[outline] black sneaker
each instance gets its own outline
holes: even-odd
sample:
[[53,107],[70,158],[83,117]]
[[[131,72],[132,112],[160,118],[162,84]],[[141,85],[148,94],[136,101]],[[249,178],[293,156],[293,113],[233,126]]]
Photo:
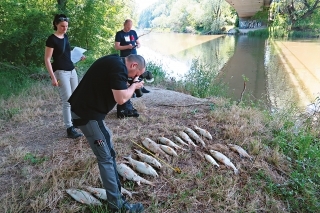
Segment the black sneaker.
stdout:
[[141,90],[143,93],[148,93],[151,92],[144,87],[142,87]]
[[127,109],[123,109],[119,110],[118,108],[117,113],[117,118],[133,117],[139,117],[139,114],[136,109],[129,110]]
[[84,135],[82,133],[78,133],[75,129],[73,125],[72,127],[67,128],[67,137],[70,138],[75,139],[82,136]]

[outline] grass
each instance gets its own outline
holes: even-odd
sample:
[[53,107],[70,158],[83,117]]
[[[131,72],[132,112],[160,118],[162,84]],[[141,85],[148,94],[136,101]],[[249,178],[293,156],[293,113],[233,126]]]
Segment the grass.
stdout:
[[[214,96],[224,90],[211,89],[205,86],[211,83],[210,79],[214,73],[210,73],[205,66],[196,61],[189,74],[191,82],[177,82],[165,79],[165,73],[155,64],[148,64],[156,79],[155,85],[160,85],[201,97],[208,97],[206,104],[180,107],[160,106],[146,106],[141,102],[137,106],[141,116],[136,119],[116,119],[115,112],[111,112],[106,119],[107,125],[113,132],[113,139],[118,162],[124,162],[123,157],[133,152],[137,147],[129,142],[133,140],[139,143],[146,137],[156,140],[160,135],[170,139],[184,126],[190,127],[194,124],[206,129],[213,135],[213,140],[205,140],[207,148],[190,149],[186,146],[186,151],[180,151],[177,158],[172,157],[165,162],[182,170],[180,175],[167,166],[158,171],[160,178],[143,177],[154,182],[156,186],[143,185],[139,186],[133,181],[122,181],[125,188],[139,193],[134,195],[130,202],[143,202],[147,212],[315,212],[319,209],[319,178],[320,174],[319,127],[319,114],[307,117],[292,109],[291,111],[273,112],[262,111],[251,105],[237,105],[222,97]],[[101,187],[98,167],[94,156],[88,144],[84,138],[73,140],[65,138],[58,94],[48,79],[37,82],[0,102],[1,115],[0,120],[0,146],[3,150],[0,154],[1,158],[0,185],[1,194],[0,212],[108,212],[106,205],[99,207],[86,206],[75,201],[64,191],[69,188],[77,188],[82,189],[86,186]],[[217,169],[206,162],[202,155],[210,149],[214,149],[226,154],[241,172],[237,177],[233,171],[222,165]],[[242,159],[227,147],[227,143],[234,143],[246,149],[254,158],[252,162],[247,159]],[[303,125],[297,126],[298,120]]]
[[30,87],[34,81],[30,76],[33,71],[34,73],[34,69],[25,67],[23,66],[16,66],[6,63],[0,63],[0,97],[1,99],[5,99],[13,95],[19,94],[22,91]]

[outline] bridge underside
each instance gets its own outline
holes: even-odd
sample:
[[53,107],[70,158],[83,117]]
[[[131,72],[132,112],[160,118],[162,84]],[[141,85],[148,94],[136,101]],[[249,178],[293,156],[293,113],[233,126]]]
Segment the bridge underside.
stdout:
[[253,16],[257,12],[261,10],[263,6],[270,6],[271,0],[226,0],[226,2],[227,2],[237,11],[239,18],[249,18]]
[[261,11],[263,6],[269,7],[272,1],[273,0],[226,0],[237,12],[239,17],[240,23],[240,28],[252,28],[256,27],[260,25],[261,27],[261,23],[253,27],[250,27],[250,24],[247,23],[249,19],[253,16],[259,11]]

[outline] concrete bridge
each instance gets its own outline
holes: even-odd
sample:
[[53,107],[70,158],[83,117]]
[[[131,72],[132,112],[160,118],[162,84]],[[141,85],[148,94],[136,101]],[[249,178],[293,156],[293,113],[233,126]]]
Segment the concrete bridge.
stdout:
[[239,18],[239,28],[241,29],[254,28],[261,27],[263,23],[253,20],[249,19],[259,11],[261,11],[263,6],[268,7],[269,7],[272,1],[273,0],[225,0],[237,11]]

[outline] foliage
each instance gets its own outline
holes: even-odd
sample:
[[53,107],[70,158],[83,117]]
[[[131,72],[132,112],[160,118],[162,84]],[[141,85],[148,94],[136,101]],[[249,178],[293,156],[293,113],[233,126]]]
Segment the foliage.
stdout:
[[257,37],[268,38],[269,36],[269,30],[267,29],[259,29],[261,30],[250,31],[248,32],[248,36],[253,36]]
[[[33,63],[40,64],[43,60],[44,42],[51,29],[47,26],[52,20],[48,16],[47,11],[54,10],[54,1],[48,1],[40,3],[37,0],[21,1],[6,0],[1,2],[0,11],[1,12],[0,25],[1,32],[0,43],[2,49],[0,53],[0,57],[4,60],[18,64],[23,64],[28,65]],[[44,10],[39,8],[47,8]]]
[[146,70],[151,71],[152,74],[155,80],[154,81],[155,84],[161,83],[161,82],[165,81],[166,77],[166,73],[165,72],[162,68],[161,64],[156,63],[152,61],[148,61],[150,62],[147,62]]
[[31,73],[39,72],[39,69],[33,68],[28,68],[24,66],[14,66],[10,64],[4,63],[0,63],[0,98],[6,99],[7,98],[11,96],[19,94],[22,91],[30,87],[34,81],[30,77]]
[[39,66],[44,64],[43,59],[46,38],[53,32],[52,21],[55,14],[64,12],[70,19],[68,33],[70,40],[71,46],[80,46],[87,49],[92,52],[95,57],[99,57],[113,51],[114,36],[116,32],[122,28],[124,19],[126,19],[128,14],[134,17],[133,8],[133,2],[128,3],[127,6],[123,6],[123,2],[120,0],[109,1],[99,0],[91,0],[63,1],[67,5],[58,5],[56,0],[41,1],[35,0],[21,1],[23,0],[3,0],[0,6],[1,17],[0,20],[0,30],[1,34],[0,41],[1,48],[0,57],[5,61],[17,64],[23,64],[28,66],[32,64]]
[[320,4],[320,0],[308,0],[304,1],[294,0],[292,1],[276,1],[271,4],[270,12],[270,19],[273,27],[278,27],[282,28],[282,30],[286,31],[290,31],[291,29],[306,30],[315,29],[319,28],[320,19],[319,12]]
[[268,22],[269,12],[269,7],[267,7],[263,6],[262,9],[263,10],[258,11],[255,15],[251,17],[251,20],[255,20],[261,22],[267,23]]
[[186,74],[184,79],[179,82],[178,83],[179,86],[184,88],[184,90],[188,92],[192,95],[196,97],[203,98],[217,96],[225,96],[226,94],[226,86],[221,83],[215,81],[218,73],[213,68],[206,64],[204,64],[199,60],[196,59],[192,61],[192,64],[188,73]]
[[205,33],[218,33],[224,25],[234,24],[236,15],[230,5],[223,0],[206,0],[202,1],[192,0],[167,0],[163,1],[158,1],[144,10],[140,15],[139,28],[151,27],[164,29],[169,27],[172,32],[194,33],[198,32]]
[[290,212],[299,212],[299,210],[304,209],[304,212],[315,212],[319,207],[319,198],[318,190],[319,192],[320,162],[320,151],[319,140],[317,137],[318,132],[313,132],[312,128],[316,124],[312,122],[312,118],[305,120],[305,124],[300,127],[299,131],[295,133],[296,124],[286,115],[280,115],[284,122],[282,127],[274,129],[273,132],[274,138],[272,142],[272,146],[279,146],[280,149],[287,158],[288,163],[292,166],[292,171],[289,175],[290,179],[285,183],[270,187],[273,191],[287,201]]

